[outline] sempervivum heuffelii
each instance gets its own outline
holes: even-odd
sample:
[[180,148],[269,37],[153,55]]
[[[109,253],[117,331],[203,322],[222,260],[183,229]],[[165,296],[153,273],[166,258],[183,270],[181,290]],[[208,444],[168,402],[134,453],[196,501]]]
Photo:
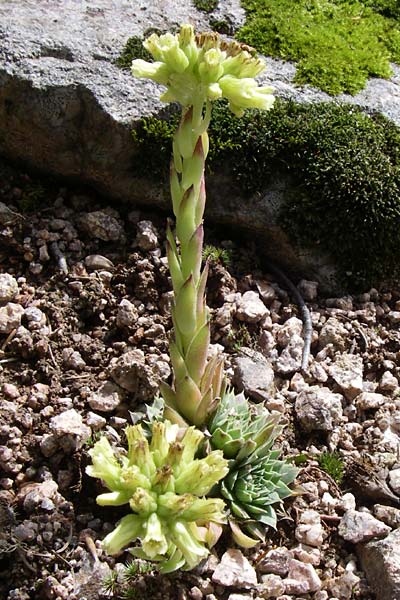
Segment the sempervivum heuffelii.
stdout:
[[233,113],[240,117],[246,108],[270,109],[274,101],[269,87],[259,87],[254,78],[266,67],[250,48],[235,42],[226,42],[213,32],[195,35],[192,25],[183,25],[177,36],[170,33],[162,35],[153,34],[143,42],[155,62],[133,60],[132,71],[135,76],[148,78],[168,88],[161,96],[162,101],[179,103],[182,108],[182,119],[173,139],[173,155],[170,172],[170,185],[173,210],[176,221],[176,237],[168,226],[167,235],[167,254],[174,294],[172,313],[174,328],[174,337],[169,347],[174,376],[172,387],[163,382],[161,389],[166,405],[165,417],[182,424],[189,423],[199,426],[205,423],[224,390],[223,360],[219,354],[209,359],[208,352],[210,340],[209,313],[206,305],[205,294],[208,266],[201,270],[203,238],[203,217],[205,205],[204,167],[208,151],[208,127],[210,122],[212,101],[222,98],[226,98]]
[[265,539],[265,534],[268,527],[276,527],[276,508],[282,507],[282,500],[296,493],[288,487],[294,480],[298,472],[297,468],[285,461],[279,459],[280,451],[272,448],[283,427],[278,425],[279,415],[271,413],[261,405],[251,405],[243,394],[236,395],[229,389],[224,395],[209,425],[211,447],[222,450],[229,461],[229,473],[221,483],[221,494],[227,501],[231,514],[230,523],[235,540],[242,546],[250,547]]

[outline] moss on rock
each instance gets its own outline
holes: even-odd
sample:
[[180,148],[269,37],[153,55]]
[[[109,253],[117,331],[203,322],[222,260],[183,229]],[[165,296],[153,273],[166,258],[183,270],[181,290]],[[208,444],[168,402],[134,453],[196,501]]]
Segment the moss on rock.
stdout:
[[127,41],[120,55],[116,60],[116,65],[123,69],[130,69],[132,61],[135,59],[140,59],[148,61],[153,61],[151,54],[144,48],[143,43],[144,38],[140,36],[131,36]]
[[[216,171],[222,163],[229,166],[233,175],[245,193],[261,191],[268,185],[271,175],[277,171],[289,172],[297,187],[287,195],[280,218],[283,227],[295,240],[305,246],[319,246],[331,254],[343,275],[354,285],[376,282],[400,275],[400,129],[381,115],[368,115],[356,107],[325,103],[310,105],[278,100],[270,112],[249,111],[240,119],[233,119],[224,103],[216,103],[210,133],[209,169]],[[139,172],[167,179],[167,168],[171,151],[171,139],[179,116],[172,114],[169,121],[153,118],[143,119],[134,133],[135,141],[141,145]]]
[[400,62],[400,23],[395,19],[400,19],[400,9],[396,0],[296,0],[241,0],[247,15],[245,24],[237,34],[238,39],[254,47],[263,54],[295,61],[298,65],[295,80],[298,84],[308,83],[333,95],[343,92],[356,93],[364,87],[369,76],[388,78],[392,75],[390,61]]

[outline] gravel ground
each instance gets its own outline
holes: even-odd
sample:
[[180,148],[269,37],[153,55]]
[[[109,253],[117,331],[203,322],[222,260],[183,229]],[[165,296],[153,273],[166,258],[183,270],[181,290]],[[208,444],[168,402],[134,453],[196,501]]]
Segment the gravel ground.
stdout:
[[[96,506],[100,484],[85,475],[89,450],[101,432],[118,445],[131,414],[155,396],[158,379],[170,377],[167,338],[172,326],[169,314],[170,290],[164,248],[165,216],[147,214],[108,203],[88,191],[62,187],[0,164],[0,523],[0,597],[6,600],[50,599],[91,600],[122,597],[121,585],[116,585],[114,594],[105,592],[104,583],[116,563],[120,573],[128,554],[113,558],[103,555],[100,541],[124,512]],[[261,269],[251,249],[216,237],[211,243],[224,248],[232,258],[228,266],[213,260],[207,298],[213,313],[213,341],[226,355],[228,373],[237,389],[244,389],[253,400],[281,413],[286,426],[281,439],[282,453],[301,464],[299,479],[304,493],[285,504],[287,514],[265,544],[251,551],[237,551],[227,533],[209,560],[195,571],[163,577],[137,563],[137,573],[130,577],[131,597],[249,600],[255,598],[330,600],[385,600],[391,596],[374,596],[356,555],[359,548],[368,549],[368,541],[392,536],[400,523],[400,465],[398,458],[400,427],[399,365],[400,353],[400,290],[368,290],[363,294],[338,298],[320,298],[316,283],[304,281],[298,285],[311,312],[313,330],[310,363],[305,374],[300,369],[303,346],[299,310],[275,275]],[[344,478],[341,483],[321,468],[321,454],[343,462]],[[385,589],[398,589],[393,573],[381,571]]]

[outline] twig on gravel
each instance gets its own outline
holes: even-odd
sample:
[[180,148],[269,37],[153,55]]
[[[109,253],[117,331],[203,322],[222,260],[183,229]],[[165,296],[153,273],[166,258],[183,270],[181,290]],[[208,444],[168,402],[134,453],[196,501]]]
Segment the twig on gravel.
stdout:
[[62,273],[67,274],[68,274],[68,267],[67,262],[65,257],[60,250],[58,245],[56,241],[51,242],[51,243],[49,247],[50,251],[56,260],[57,260],[58,266]]
[[93,539],[90,535],[86,533],[82,536],[82,540],[86,545],[89,551],[95,562],[98,562],[99,560],[97,553],[97,549]]
[[324,522],[328,524],[336,524],[340,522],[341,521],[341,517],[334,515],[321,514],[320,517],[320,519]]
[[293,283],[280,268],[268,261],[267,268],[275,275],[279,278],[291,294],[294,300],[298,306],[303,324],[303,333],[304,343],[302,355],[301,369],[303,372],[307,370],[309,361],[310,352],[312,337],[312,325],[310,312],[302,296],[297,288]]
[[56,554],[60,554],[62,553],[67,549],[71,542],[73,533],[73,528],[71,523],[69,524],[70,530],[68,536],[68,537],[65,543],[61,548],[54,552],[58,553]]
[[1,350],[4,351],[9,343],[14,337],[16,333],[17,329],[15,327],[9,334],[1,347]]
[[58,366],[55,359],[50,343],[48,345],[48,352],[51,360],[54,366],[57,368]]
[[23,563],[31,572],[36,573],[36,569],[29,563],[26,557],[22,548],[18,547],[16,549],[17,552],[19,557]]
[[11,358],[6,358],[0,359],[0,364],[4,364],[12,362],[15,362],[19,360],[18,358],[14,357],[9,357]]

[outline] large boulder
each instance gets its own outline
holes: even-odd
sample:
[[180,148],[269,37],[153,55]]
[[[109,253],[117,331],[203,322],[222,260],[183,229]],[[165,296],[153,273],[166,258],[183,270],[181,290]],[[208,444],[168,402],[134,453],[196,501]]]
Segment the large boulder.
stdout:
[[[115,61],[130,36],[141,36],[149,28],[169,29],[183,22],[190,22],[198,29],[209,29],[209,14],[196,10],[194,3],[183,0],[123,2],[100,0],[76,2],[72,0],[48,0],[44,3],[27,0],[3,0],[0,5],[0,154],[50,174],[71,178],[91,185],[104,194],[139,205],[165,207],[169,205],[168,188],[155,179],[151,179],[132,174],[139,147],[133,142],[131,132],[142,116],[160,115],[165,108],[158,100],[159,92],[156,85],[146,80],[134,79],[128,71],[117,68]],[[276,223],[276,216],[290,181],[277,177],[264,192],[246,198],[230,176],[218,173],[207,179],[208,205],[207,214],[215,223],[238,227],[259,239],[274,259],[311,276],[315,274],[325,284],[335,276],[330,261],[320,250],[314,253],[296,248]],[[341,100],[378,109],[400,124],[400,96],[399,69],[395,66],[395,76],[389,81],[371,80],[366,89],[354,97],[343,95]],[[329,100],[329,95],[307,86],[298,89],[292,82],[296,69],[294,65],[275,59],[267,59],[268,69],[261,79],[273,85],[278,96],[309,102]],[[216,17],[227,17],[235,29],[244,22],[244,13],[239,0],[230,0],[220,4]]]

